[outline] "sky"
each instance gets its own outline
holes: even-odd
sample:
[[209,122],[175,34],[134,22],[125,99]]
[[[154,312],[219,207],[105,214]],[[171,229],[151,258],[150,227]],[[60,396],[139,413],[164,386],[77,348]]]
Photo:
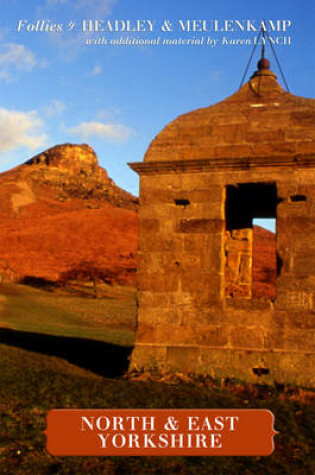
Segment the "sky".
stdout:
[[[180,114],[221,101],[238,89],[252,51],[253,45],[162,45],[162,39],[201,39],[222,40],[223,36],[233,39],[253,39],[259,33],[234,31],[222,32],[181,32],[178,21],[195,20],[218,20],[221,26],[224,20],[252,20],[256,25],[263,19],[291,21],[287,31],[269,33],[276,38],[290,38],[290,45],[276,45],[276,51],[291,92],[306,97],[315,97],[315,0],[266,0],[262,2],[228,0],[216,2],[201,0],[69,0],[11,0],[7,2],[2,1],[0,28],[0,171],[10,169],[49,147],[64,143],[87,143],[93,147],[101,164],[118,185],[134,194],[138,194],[138,177],[126,163],[141,161],[151,141],[161,129]],[[83,26],[90,20],[97,20],[103,26],[118,19],[118,27],[129,19],[134,27],[136,20],[145,20],[144,25],[149,28],[148,20],[154,24],[153,31],[137,32],[83,32]],[[160,39],[160,45],[111,45],[109,40],[132,39]],[[86,44],[87,39],[106,38],[108,44]],[[271,52],[268,48],[265,55],[271,59],[273,69],[282,81]],[[255,70],[259,55],[258,48],[246,78]],[[171,31],[161,31],[165,19]],[[40,26],[44,28],[63,31],[36,31]]]

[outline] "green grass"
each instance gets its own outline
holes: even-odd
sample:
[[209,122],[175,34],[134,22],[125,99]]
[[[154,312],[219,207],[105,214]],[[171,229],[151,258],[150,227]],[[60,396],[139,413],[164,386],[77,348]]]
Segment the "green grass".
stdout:
[[[315,472],[315,393],[297,388],[280,388],[230,383],[224,388],[210,380],[185,382],[174,379],[168,382],[149,380],[108,379],[71,364],[63,359],[1,344],[0,349],[0,474],[92,474],[121,475],[174,474],[187,475],[230,474],[260,474],[279,473],[310,474]],[[42,432],[45,428],[45,415],[50,408],[268,408],[276,415],[276,429],[281,432],[276,438],[276,451],[269,457],[54,457],[45,452],[45,438]],[[1,286],[0,307],[1,325],[14,330],[23,337],[38,333],[55,336],[59,342],[66,335],[70,341],[80,338],[99,340],[112,344],[131,345],[134,336],[135,290],[126,288],[103,288],[105,299],[84,298],[61,291],[47,292],[23,286]],[[110,357],[104,356],[104,367],[114,364]]]
[[67,293],[58,289],[51,292],[20,285],[1,285],[0,290],[0,326],[22,331],[35,332],[59,336],[81,337],[110,342],[123,345],[132,345],[134,338],[134,330],[136,310],[136,293],[133,287],[120,287],[102,286],[103,294],[107,297],[98,299],[91,297],[81,297],[74,293]]

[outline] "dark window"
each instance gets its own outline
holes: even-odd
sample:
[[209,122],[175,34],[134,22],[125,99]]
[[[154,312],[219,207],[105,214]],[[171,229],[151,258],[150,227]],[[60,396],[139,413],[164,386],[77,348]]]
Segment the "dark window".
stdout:
[[190,200],[186,199],[175,199],[174,201],[177,206],[186,206],[190,204]]
[[306,202],[307,200],[306,196],[305,195],[297,194],[298,195],[293,195],[290,197],[290,201],[293,202]]

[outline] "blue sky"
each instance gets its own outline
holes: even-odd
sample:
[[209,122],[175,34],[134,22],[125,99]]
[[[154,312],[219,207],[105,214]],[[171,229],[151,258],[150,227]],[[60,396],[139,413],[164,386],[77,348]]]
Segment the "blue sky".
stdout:
[[[150,142],[161,128],[181,113],[212,104],[223,99],[237,90],[252,50],[252,46],[133,46],[85,45],[86,38],[101,35],[81,33],[82,20],[155,20],[157,27],[153,33],[101,33],[107,39],[124,36],[144,38],[168,37],[179,38],[207,37],[254,38],[258,33],[181,33],[176,30],[171,33],[161,33],[158,26],[166,18],[176,25],[179,19],[226,20],[260,19],[289,20],[293,23],[286,33],[280,32],[273,36],[291,36],[291,46],[278,46],[276,50],[291,91],[298,95],[315,98],[315,37],[314,33],[315,5],[314,0],[295,0],[254,2],[250,0],[213,2],[202,0],[31,0],[11,0],[2,6],[0,22],[0,72],[1,92],[0,115],[0,170],[9,169],[48,147],[61,143],[87,143],[95,149],[101,164],[118,185],[137,195],[138,189],[138,176],[127,167],[126,162],[141,161]],[[38,20],[64,25],[63,33],[29,32],[23,27],[18,33],[17,28],[20,20],[26,20],[26,25],[31,25]],[[66,31],[70,21],[76,25],[72,31]],[[254,72],[258,51],[249,72]],[[271,67],[279,76],[274,60]],[[273,60],[268,50],[266,55]]]

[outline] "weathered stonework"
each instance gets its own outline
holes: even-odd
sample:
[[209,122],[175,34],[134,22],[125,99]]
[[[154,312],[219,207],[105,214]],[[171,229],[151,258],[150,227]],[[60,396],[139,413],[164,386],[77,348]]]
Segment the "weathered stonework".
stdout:
[[[271,71],[262,69],[234,95],[216,105],[183,115],[167,126],[152,142],[146,154],[144,163],[134,163],[130,166],[140,174],[138,328],[131,364],[132,368],[150,370],[192,371],[210,374],[215,377],[234,377],[255,382],[262,372],[266,382],[288,382],[315,387],[315,119],[315,100],[298,97],[284,91]],[[277,231],[276,246],[278,269],[275,299],[254,297],[252,291],[252,221],[255,216],[276,218]]]

